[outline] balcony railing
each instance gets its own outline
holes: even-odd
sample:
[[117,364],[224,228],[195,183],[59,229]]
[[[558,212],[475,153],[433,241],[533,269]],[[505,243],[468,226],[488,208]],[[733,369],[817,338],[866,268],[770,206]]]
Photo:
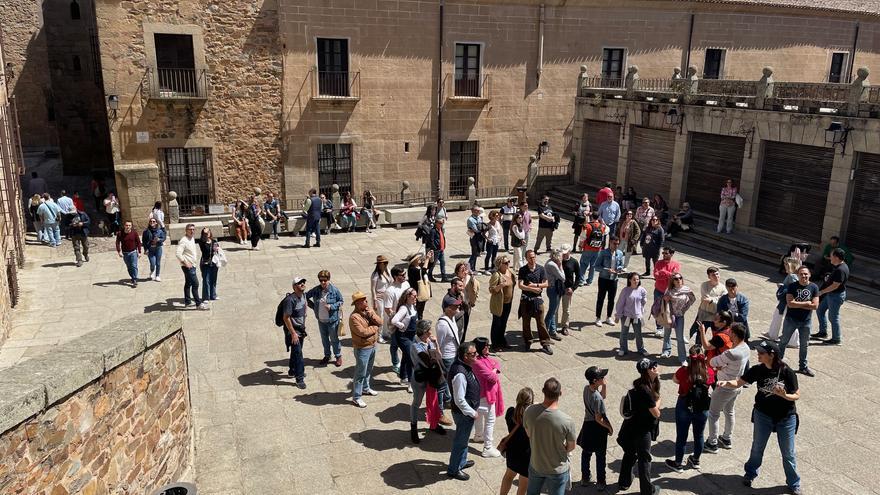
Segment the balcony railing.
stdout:
[[360,72],[342,71],[321,71],[313,68],[313,99],[341,100],[353,100],[355,101],[360,99]]
[[184,100],[203,99],[208,98],[208,86],[207,73],[206,69],[174,68],[149,68],[150,97],[154,99],[180,99]]
[[570,176],[572,171],[571,163],[563,165],[538,165],[538,177],[563,177]]
[[452,73],[447,75],[446,79],[451,81],[450,87],[446,89],[450,99],[461,101],[475,101],[484,102],[490,100],[490,74],[483,74]]

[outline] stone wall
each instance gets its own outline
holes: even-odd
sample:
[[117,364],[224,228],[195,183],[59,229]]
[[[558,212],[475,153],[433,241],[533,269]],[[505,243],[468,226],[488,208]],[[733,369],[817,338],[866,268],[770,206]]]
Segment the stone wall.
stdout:
[[0,456],[0,493],[30,494],[117,493],[146,494],[168,482],[178,480],[188,471],[192,461],[192,424],[185,342],[179,314],[149,314],[126,318],[70,342],[60,352],[33,358],[0,373]]

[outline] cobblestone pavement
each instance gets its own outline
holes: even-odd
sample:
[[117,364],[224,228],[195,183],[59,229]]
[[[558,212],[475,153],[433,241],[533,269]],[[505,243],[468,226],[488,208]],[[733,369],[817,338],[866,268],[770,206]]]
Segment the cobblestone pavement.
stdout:
[[[314,284],[318,270],[325,267],[347,299],[357,288],[368,293],[368,277],[378,253],[397,260],[418,249],[411,230],[382,229],[376,232],[325,236],[322,249],[301,249],[302,237],[263,242],[260,252],[224,242],[230,261],[219,275],[219,299],[208,312],[186,311],[185,324],[196,435],[196,480],[201,494],[286,494],[387,493],[484,494],[497,492],[505,460],[480,458],[473,443],[469,454],[476,462],[470,482],[449,481],[444,474],[451,438],[428,434],[419,446],[409,444],[408,415],[410,397],[391,373],[387,346],[379,346],[374,383],[381,395],[367,398],[368,408],[353,407],[347,385],[353,370],[349,339],[345,340],[343,368],[318,366],[322,353],[315,322],[309,315],[311,334],[305,344],[308,390],[298,390],[286,375],[286,358],[281,333],[273,322],[276,304],[290,287],[292,273],[302,273]],[[852,289],[843,313],[845,346],[810,348],[810,364],[818,374],[814,379],[801,377],[800,430],[797,439],[798,464],[807,494],[878,494],[874,481],[880,438],[874,417],[880,398],[871,392],[880,388],[869,328],[878,318],[876,298]],[[182,274],[168,253],[164,262],[163,282],[143,282],[136,290],[127,286],[123,262],[113,253],[98,253],[80,269],[63,252],[29,244],[27,266],[21,274],[22,303],[14,313],[14,330],[0,352],[0,368],[50,349],[111,320],[130,313],[182,310]],[[547,376],[557,376],[564,384],[561,408],[579,424],[583,417],[583,369],[593,364],[611,368],[608,404],[615,427],[620,425],[617,402],[635,376],[634,358],[616,358],[618,328],[592,326],[596,286],[576,291],[574,318],[582,328],[555,345],[554,356],[516,351],[501,354],[505,398],[512,405],[517,391],[526,385],[538,392]],[[750,490],[739,484],[751,437],[749,419],[755,388],[747,389],[737,403],[738,420],[732,450],[703,456],[703,472],[670,473],[661,462],[673,454],[673,360],[663,366],[663,421],[659,442],[653,447],[655,477],[665,493],[783,494],[785,490],[779,451],[773,439],[767,449],[763,471]],[[723,277],[736,276],[742,291],[751,298],[753,333],[758,334],[769,324],[778,276],[771,267],[708,252],[690,250],[678,253],[688,285],[695,288],[704,280],[706,265],[719,265]],[[448,229],[451,263],[467,260],[463,213],[453,214]],[[479,277],[484,286],[467,336],[489,335],[487,276]],[[615,482],[622,450],[612,440],[609,447],[609,481]],[[435,287],[435,297],[427,306],[427,317],[435,319],[439,312],[440,287]],[[573,480],[579,481],[580,448],[572,452]],[[555,244],[570,240],[570,225],[562,223]],[[519,323],[513,315],[508,326],[514,343],[519,342]],[[648,337],[648,351],[659,354],[661,340]],[[642,258],[633,258],[632,267],[641,271]],[[148,275],[145,258],[141,260],[142,278]],[[507,432],[498,424],[496,441]],[[573,493],[594,493],[577,485]],[[644,281],[650,292],[654,281]]]

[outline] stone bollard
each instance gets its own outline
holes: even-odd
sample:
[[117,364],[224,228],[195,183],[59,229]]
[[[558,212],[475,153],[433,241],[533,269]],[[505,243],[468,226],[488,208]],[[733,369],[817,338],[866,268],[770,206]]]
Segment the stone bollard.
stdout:
[[168,221],[169,224],[178,223],[180,219],[180,212],[179,205],[177,199],[178,194],[174,191],[170,191],[168,194],[169,201],[167,207],[169,220]]
[[772,76],[774,71],[772,67],[767,66],[762,69],[762,78],[758,81],[756,94],[755,107],[758,109],[763,109],[765,100],[773,97],[773,90],[774,82]]
[[867,101],[870,84],[867,79],[870,73],[868,67],[863,66],[858,69],[856,79],[851,83],[848,96],[848,115],[853,116],[858,116],[860,103]]
[[412,195],[412,192],[410,188],[410,184],[407,180],[401,181],[400,203],[407,206]]
[[467,180],[468,186],[467,190],[467,194],[468,204],[472,206],[476,203],[476,196],[475,177],[468,177]]

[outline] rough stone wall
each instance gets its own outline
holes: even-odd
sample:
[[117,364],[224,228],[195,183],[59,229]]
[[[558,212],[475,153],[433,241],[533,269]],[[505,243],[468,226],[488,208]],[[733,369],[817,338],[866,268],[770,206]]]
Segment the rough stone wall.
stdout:
[[65,399],[0,436],[0,493],[31,494],[72,494],[147,493],[179,477],[189,464],[192,421],[190,410],[183,334],[178,331],[141,355],[137,355]]

